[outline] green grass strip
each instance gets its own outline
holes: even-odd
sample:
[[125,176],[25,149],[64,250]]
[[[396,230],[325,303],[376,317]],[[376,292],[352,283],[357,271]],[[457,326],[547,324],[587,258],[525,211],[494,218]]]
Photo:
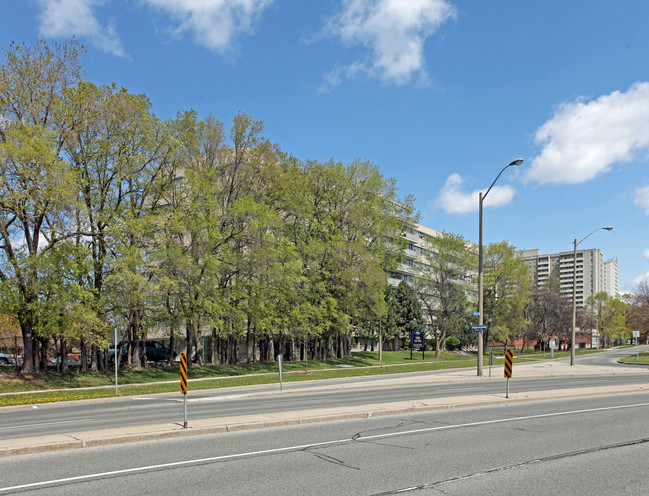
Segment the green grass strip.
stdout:
[[[53,402],[177,392],[180,398],[179,367],[151,367],[146,369],[118,371],[118,395],[115,394],[114,371],[105,373],[51,372],[32,377],[26,378],[11,370],[0,371],[0,406],[29,405]],[[360,376],[370,376],[471,367],[476,366],[476,356],[444,352],[440,358],[434,358],[434,352],[427,352],[423,360],[421,352],[415,352],[410,360],[410,352],[383,352],[383,368],[378,359],[378,352],[354,352],[352,357],[343,359],[318,360],[306,362],[283,362],[283,382],[292,382],[330,379]],[[199,367],[193,366],[188,371],[189,391],[279,383],[277,362],[222,366],[208,365]],[[550,353],[515,354],[515,362],[520,362],[550,358]],[[494,366],[503,364],[502,349],[499,354],[494,354]],[[554,357],[568,356],[570,352],[559,352]],[[488,353],[482,362],[488,367]]]

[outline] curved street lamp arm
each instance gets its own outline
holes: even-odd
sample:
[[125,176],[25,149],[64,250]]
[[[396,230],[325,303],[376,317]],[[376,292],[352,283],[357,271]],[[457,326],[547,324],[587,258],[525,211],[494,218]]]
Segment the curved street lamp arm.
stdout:
[[577,246],[595,232],[599,230],[605,230],[610,231],[614,228],[611,226],[605,226],[603,227],[599,227],[595,229],[590,233],[579,241],[577,242],[575,239],[575,247]]
[[500,172],[496,178],[486,192],[482,195],[481,200],[482,201],[483,201],[504,171],[509,167],[512,166],[518,166],[522,164],[524,160],[519,158],[513,161],[504,167]]

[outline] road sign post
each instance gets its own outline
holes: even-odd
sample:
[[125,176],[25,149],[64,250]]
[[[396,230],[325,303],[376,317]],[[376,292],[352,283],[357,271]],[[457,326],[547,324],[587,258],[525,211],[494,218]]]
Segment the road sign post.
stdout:
[[187,360],[187,356],[185,352],[180,354],[180,362],[181,384],[181,393],[183,394],[184,412],[184,420],[183,427],[187,428],[188,424],[187,419]]
[[489,353],[489,377],[491,377],[493,360],[493,350],[494,349],[490,348]]
[[512,376],[512,372],[513,352],[512,350],[505,350],[505,359],[504,376],[507,380],[506,391],[506,398],[509,398],[509,380]]
[[411,333],[411,347],[410,345],[411,353],[411,361],[413,358],[413,351],[422,351],[422,359],[426,358],[425,357],[425,351],[424,334],[419,330],[412,330]]
[[118,358],[117,351],[117,328],[115,328],[114,331],[114,337],[113,341],[114,349],[114,356],[115,378],[115,395],[118,396],[118,361],[117,356]]
[[[282,383],[283,370],[282,369],[282,360],[283,356],[284,355],[280,354],[278,356],[277,354],[277,359],[279,371],[280,391],[281,392],[283,388]],[[326,361],[326,356],[325,359]]]

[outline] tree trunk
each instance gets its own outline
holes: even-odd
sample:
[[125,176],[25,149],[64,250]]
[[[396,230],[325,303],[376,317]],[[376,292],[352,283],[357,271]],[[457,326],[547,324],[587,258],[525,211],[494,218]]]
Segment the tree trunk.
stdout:
[[67,351],[66,340],[63,338],[61,338],[60,343],[60,360],[57,366],[57,370],[63,372],[67,372],[68,368],[67,359],[66,361],[67,355]]
[[175,348],[175,332],[173,328],[170,331],[169,348],[169,352],[167,362],[169,366],[173,365],[175,357],[176,357]]
[[186,324],[186,344],[187,342],[186,350],[187,356],[187,365],[189,369],[193,362],[192,358],[193,354],[193,324],[191,319],[187,319]]
[[215,365],[220,365],[219,346],[219,339],[218,334],[217,327],[212,327],[212,344],[211,363]]
[[255,363],[255,338],[252,325],[250,319],[248,319],[246,337],[246,363]]
[[[30,318],[26,317],[21,311],[19,314],[20,324],[23,340],[23,355],[22,374],[32,374],[39,369],[34,365],[37,361],[37,357],[34,356],[34,349],[33,345],[34,341],[33,324]],[[37,347],[35,351],[39,351]]]
[[80,371],[83,372],[87,372],[88,370],[88,357],[87,348],[85,342],[82,338],[80,346],[81,350],[80,357],[81,362],[80,367]]

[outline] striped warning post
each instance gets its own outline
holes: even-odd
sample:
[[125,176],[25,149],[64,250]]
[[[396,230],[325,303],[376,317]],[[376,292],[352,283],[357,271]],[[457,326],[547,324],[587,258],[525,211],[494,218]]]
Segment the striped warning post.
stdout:
[[506,350],[505,353],[505,358],[504,377],[508,379],[512,377],[512,371],[513,351],[511,350]]
[[186,353],[184,352],[180,354],[180,361],[181,383],[181,392],[183,395],[187,395],[187,364]]

